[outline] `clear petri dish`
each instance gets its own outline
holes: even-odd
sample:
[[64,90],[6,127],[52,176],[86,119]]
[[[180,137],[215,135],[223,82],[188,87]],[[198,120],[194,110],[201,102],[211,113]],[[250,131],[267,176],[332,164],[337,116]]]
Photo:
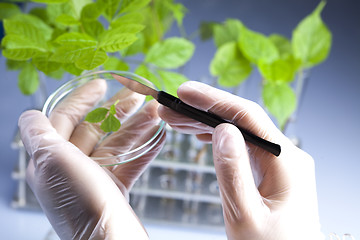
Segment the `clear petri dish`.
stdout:
[[[119,71],[97,71],[93,72],[90,72],[70,80],[60,87],[49,96],[44,105],[42,111],[47,117],[50,117],[52,113],[62,102],[71,97],[71,94],[78,89],[92,81],[97,80],[104,80],[106,83],[106,92],[98,102],[90,111],[98,107],[103,106],[120,91],[126,87],[114,79],[111,74],[112,73],[118,74],[126,77],[140,81],[156,89],[156,87],[148,80],[131,72]],[[154,148],[162,138],[165,132],[165,121],[160,120],[151,127],[151,131],[147,132],[147,134],[138,134],[142,136],[135,136],[139,138],[139,141],[133,144],[128,145],[127,136],[125,133],[122,140],[117,142],[116,148],[118,149],[115,154],[104,151],[104,157],[99,153],[94,156],[89,156],[101,166],[112,166],[128,162],[133,161],[143,156]],[[137,106],[137,110],[127,113],[126,119],[118,131],[121,133],[122,127],[126,125],[126,121],[133,121],[138,116],[137,114],[141,109],[145,103],[145,101]],[[103,136],[95,147],[93,151],[109,138],[113,137],[117,134],[117,138],[123,136],[117,132],[115,133],[107,133]],[[134,136],[132,136],[128,139],[134,140]],[[131,133],[131,128],[126,131]]]

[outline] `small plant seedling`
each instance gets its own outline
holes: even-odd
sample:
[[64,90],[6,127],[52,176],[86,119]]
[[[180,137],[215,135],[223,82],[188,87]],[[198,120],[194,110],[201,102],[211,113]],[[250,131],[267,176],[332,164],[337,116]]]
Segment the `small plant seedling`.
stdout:
[[92,123],[98,123],[102,122],[100,126],[101,129],[105,132],[116,132],[121,127],[121,123],[119,119],[115,117],[116,111],[116,105],[118,104],[119,100],[118,100],[113,104],[111,105],[109,109],[107,108],[101,107],[97,108],[90,112],[89,112],[85,118],[85,121]]

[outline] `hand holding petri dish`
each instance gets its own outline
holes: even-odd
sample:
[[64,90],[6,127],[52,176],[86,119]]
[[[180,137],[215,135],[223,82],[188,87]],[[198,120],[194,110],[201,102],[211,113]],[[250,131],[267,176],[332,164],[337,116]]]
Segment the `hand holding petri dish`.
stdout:
[[[76,78],[63,85],[54,92],[47,100],[43,108],[43,112],[57,129],[62,129],[63,137],[70,140],[70,141],[95,161],[102,166],[112,166],[132,161],[150,154],[152,150],[158,151],[157,147],[164,137],[165,129],[165,123],[161,120],[157,114],[157,109],[158,103],[155,101],[145,101],[145,96],[132,91],[125,87],[113,78],[111,72],[136,79],[141,77],[129,72],[115,71],[98,71],[86,74]],[[100,128],[101,123],[91,123],[84,120],[86,114],[99,107],[107,109],[115,108],[114,116],[122,123],[119,131],[107,133]],[[71,129],[67,133],[66,129]]]

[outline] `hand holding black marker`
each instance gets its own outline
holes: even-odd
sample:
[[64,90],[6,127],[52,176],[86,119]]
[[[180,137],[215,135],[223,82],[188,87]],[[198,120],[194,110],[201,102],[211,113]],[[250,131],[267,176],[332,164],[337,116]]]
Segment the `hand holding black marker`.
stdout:
[[[175,111],[185,115],[193,119],[203,123],[214,128],[220,124],[225,123],[232,123],[214,114],[197,109],[183,102],[178,98],[167,93],[163,91],[158,91],[149,86],[146,79],[141,79],[141,81],[132,79],[127,77],[112,73],[112,76],[118,81],[131,90],[138,93],[146,95],[151,95],[155,99],[161,104],[170,108]],[[236,126],[242,133],[246,141],[260,147],[276,156],[280,156],[281,149],[280,145],[273,143],[261,138],[238,126]]]

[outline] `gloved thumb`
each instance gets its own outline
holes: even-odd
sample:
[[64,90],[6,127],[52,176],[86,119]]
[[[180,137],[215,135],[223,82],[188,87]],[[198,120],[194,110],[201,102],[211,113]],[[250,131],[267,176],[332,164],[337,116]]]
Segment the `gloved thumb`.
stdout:
[[[255,221],[262,219],[264,211],[264,204],[255,183],[246,146],[243,137],[238,129],[231,124],[222,124],[216,127],[212,137],[214,162],[223,208],[224,218],[226,229],[229,239],[233,239],[229,236],[236,236],[236,232],[243,232],[250,228],[255,225]],[[235,225],[237,229],[232,229]]]

